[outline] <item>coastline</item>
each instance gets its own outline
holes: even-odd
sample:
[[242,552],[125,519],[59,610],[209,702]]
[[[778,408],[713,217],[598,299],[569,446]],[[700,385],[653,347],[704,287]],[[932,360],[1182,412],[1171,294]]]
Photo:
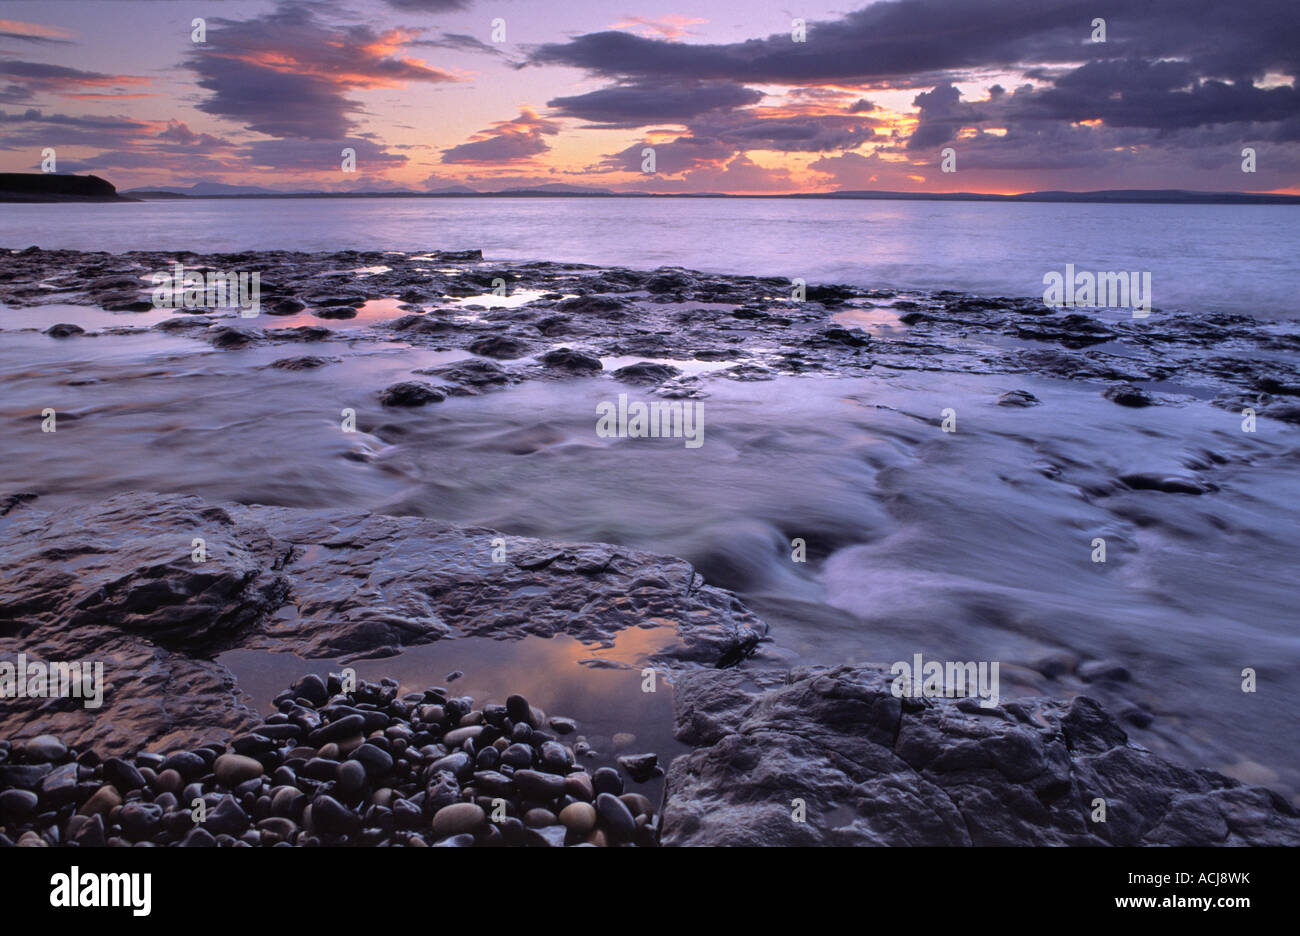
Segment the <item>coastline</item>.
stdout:
[[[1172,845],[1300,842],[1300,818],[1283,797],[1208,772],[1185,770],[1131,744],[1117,721],[1080,699],[1002,704],[992,716],[947,700],[900,704],[872,667],[792,669],[759,652],[774,629],[726,588],[697,583],[697,569],[683,559],[598,543],[571,544],[381,512],[321,511],[164,493],[127,494],[77,503],[61,491],[6,491],[0,531],[7,563],[5,605],[22,638],[0,637],[5,652],[38,635],[55,658],[75,658],[84,646],[107,639],[139,675],[138,691],[119,686],[113,702],[134,719],[82,728],[73,712],[58,717],[73,746],[130,755],[141,737],[157,748],[203,746],[255,725],[259,715],[238,703],[231,672],[211,657],[239,647],[331,658],[385,656],[434,640],[566,635],[597,645],[649,628],[665,639],[640,656],[608,663],[636,673],[647,664],[675,682],[677,735],[697,750],[673,761],[661,810],[669,844],[720,843],[727,833],[700,816],[724,816],[737,841],[773,833],[799,786],[756,808],[743,787],[720,789],[700,776],[733,776],[750,734],[789,735],[756,755],[778,762],[803,745],[830,745],[837,803],[791,834],[801,843],[933,844],[920,814],[944,815],[943,829],[968,828],[966,844],[1082,843],[1098,836],[1074,821],[1088,788],[1129,784],[1141,791],[1109,841]],[[742,387],[798,378],[860,379],[878,373],[944,373],[1075,381],[1119,412],[1208,402],[1230,422],[1243,405],[1280,424],[1300,422],[1300,373],[1278,353],[1300,349],[1295,327],[1236,316],[1154,312],[1148,321],[1046,308],[1033,298],[994,299],[813,284],[796,300],[789,279],[482,260],[479,251],[189,254],[21,250],[0,255],[0,298],[10,313],[56,306],[66,319],[20,330],[61,342],[136,340],[144,334],[205,344],[216,355],[274,349],[294,352],[270,365],[289,378],[332,367],[359,347],[382,349],[395,342],[424,353],[462,355],[365,391],[382,417],[364,428],[396,442],[401,414],[536,384],[594,383],[667,401],[708,400],[721,380]],[[263,276],[257,324],[226,308],[153,309],[147,277],[178,260],[195,269],[256,270]],[[984,804],[952,802],[951,789],[991,786],[1006,803],[1039,802],[1002,828],[977,831],[968,821]],[[1194,496],[1216,490],[1210,478],[1134,471],[1113,481],[1127,490]],[[228,566],[212,574],[184,562],[194,533],[218,527]],[[185,682],[191,705],[178,711],[149,706],[160,682]],[[994,404],[1009,414],[1041,402],[1027,390],[1008,390]],[[147,325],[68,322],[79,309],[139,320]],[[25,738],[36,726],[8,710],[0,732]],[[149,614],[139,610],[159,586],[177,599]],[[361,569],[368,584],[340,596],[335,585]],[[894,824],[906,788],[918,822]],[[873,725],[865,740],[840,730],[844,723]],[[942,417],[917,411],[908,418],[934,430]],[[491,562],[492,542],[505,540],[510,561]],[[919,733],[915,747],[897,745],[904,725]],[[102,764],[87,764],[86,783],[104,779]]]

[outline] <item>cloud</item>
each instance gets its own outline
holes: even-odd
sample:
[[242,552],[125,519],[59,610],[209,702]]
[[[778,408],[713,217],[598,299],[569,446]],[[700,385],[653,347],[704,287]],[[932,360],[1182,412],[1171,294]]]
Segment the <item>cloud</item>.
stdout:
[[403,11],[424,12],[450,12],[468,9],[472,4],[472,0],[383,0],[389,6]]
[[42,63],[16,60],[0,60],[0,82],[10,82],[0,89],[0,103],[17,104],[29,104],[37,94],[54,94],[64,97],[77,97],[78,93],[93,88],[120,88],[150,84],[150,78],[127,75],[113,75]]
[[210,22],[205,45],[194,47],[185,64],[198,75],[198,85],[212,94],[196,106],[203,112],[243,123],[248,129],[279,138],[335,140],[348,136],[355,128],[363,106],[346,96],[352,91],[379,88],[399,88],[413,82],[436,83],[456,81],[455,76],[399,54],[401,48],[419,35],[411,30],[395,29],[379,33],[367,26],[332,26],[320,22],[309,7],[291,4],[258,18],[240,22],[216,19]]
[[14,20],[0,19],[0,38],[25,41],[41,44],[67,44],[77,34],[62,28]]
[[637,84],[618,85],[579,95],[552,99],[546,103],[559,116],[577,117],[603,127],[637,127],[668,122],[680,122],[720,109],[731,109],[757,103],[764,97],[763,92],[726,82],[706,82],[691,84],[668,82],[649,82]]
[[508,163],[527,159],[549,151],[549,146],[542,137],[559,133],[559,125],[539,117],[531,109],[524,107],[515,119],[495,123],[490,129],[481,131],[466,142],[442,151],[441,163]]
[[623,20],[610,26],[610,30],[628,29],[643,35],[658,35],[668,39],[677,39],[690,34],[689,26],[708,24],[708,19],[686,17],[674,14],[655,18],[639,16],[625,16]]

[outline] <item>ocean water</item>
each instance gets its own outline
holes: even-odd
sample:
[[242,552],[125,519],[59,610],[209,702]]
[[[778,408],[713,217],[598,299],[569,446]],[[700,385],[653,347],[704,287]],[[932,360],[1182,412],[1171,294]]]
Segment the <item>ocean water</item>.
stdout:
[[[787,377],[753,384],[710,380],[704,446],[689,450],[676,440],[604,440],[594,433],[596,405],[628,388],[607,378],[532,383],[397,414],[378,406],[377,391],[422,369],[467,355],[372,339],[328,345],[342,360],[318,371],[288,372],[266,366],[307,348],[259,345],[222,351],[192,337],[148,331],[157,315],[116,315],[87,307],[0,308],[0,490],[35,490],[50,502],[97,499],[128,490],[197,493],[215,501],[362,509],[481,525],[518,535],[615,543],[690,559],[711,583],[735,590],[773,629],[762,656],[769,665],[909,660],[1002,661],[1003,695],[1089,693],[1118,713],[1140,713],[1124,726],[1135,740],[1179,760],[1270,785],[1300,802],[1300,651],[1295,568],[1300,549],[1300,429],[1268,418],[1252,436],[1239,431],[1236,416],[1191,395],[1146,410],[1115,406],[1094,383],[1019,376],[906,371],[839,379]],[[1034,295],[1048,269],[1149,269],[1158,306],[1294,317],[1296,213],[1287,207],[1011,205],[714,200],[657,202],[590,199],[204,201],[82,206],[7,206],[0,216],[0,245],[103,250],[482,249],[488,259],[572,261],[646,268],[665,265],[886,286]],[[594,692],[575,654],[480,657],[470,641],[451,641],[429,652],[439,674],[458,666],[487,693],[500,666],[535,663],[560,709],[584,716],[576,699]],[[1043,677],[1033,668],[1045,655],[1103,663],[1128,674],[1112,684]],[[1137,472],[1203,477],[1215,490],[1200,496],[1128,489],[1116,479]],[[256,698],[272,692],[301,662],[229,660]],[[35,331],[55,322],[136,325],[138,333],[57,340]],[[52,438],[36,431],[33,415],[53,401],[75,417]],[[996,405],[1000,393],[1029,390],[1043,403],[1025,411]],[[958,434],[938,433],[930,419],[951,404],[962,413]],[[358,410],[360,433],[337,432],[342,408]],[[807,540],[810,562],[791,562],[791,539]],[[1241,692],[1241,671],[1255,669],[1260,691]],[[1096,536],[1108,541],[1107,563],[1091,561]]]
[[415,250],[482,248],[485,258],[497,260],[552,260],[643,268],[678,266],[716,272],[802,277],[809,283],[839,282],[872,287],[965,291],[985,295],[1040,296],[1045,274],[1073,264],[1077,270],[1151,272],[1154,306],[1167,310],[1230,311],[1273,319],[1296,317],[1300,282],[1300,208],[1290,206],[1118,205],[748,199],[465,198],[367,199],[236,199],[103,204],[5,205],[0,211],[0,246],[107,250]]

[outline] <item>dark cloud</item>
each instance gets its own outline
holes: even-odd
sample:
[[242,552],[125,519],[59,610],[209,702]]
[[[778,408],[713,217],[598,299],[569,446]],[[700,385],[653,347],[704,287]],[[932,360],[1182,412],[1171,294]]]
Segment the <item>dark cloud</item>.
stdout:
[[123,88],[148,84],[149,78],[126,75],[113,75],[62,66],[18,60],[0,60],[0,82],[9,82],[0,89],[0,103],[15,104],[30,104],[37,94],[52,93],[62,96],[72,96],[90,89]]
[[400,30],[380,34],[365,26],[338,27],[321,23],[309,7],[291,3],[259,18],[243,21],[211,20],[207,33],[207,43],[192,50],[185,64],[199,75],[198,86],[213,93],[196,106],[203,112],[243,123],[247,128],[273,137],[322,140],[346,137],[355,129],[362,106],[346,96],[357,89],[400,86],[412,82],[444,82],[456,80],[450,74],[393,54],[414,35]]
[[[1227,123],[1274,123],[1273,135],[1289,138],[1300,118],[1295,87],[1259,87],[1254,83],[1270,73],[1294,76],[1300,72],[1300,17],[1292,0],[1243,0],[1229,4],[1198,0],[1037,0],[884,0],[830,21],[809,23],[806,42],[795,42],[787,32],[732,44],[686,44],[607,30],[537,47],[530,55],[531,64],[572,66],[620,83],[578,98],[609,104],[600,114],[607,125],[635,125],[639,116],[632,110],[619,112],[620,89],[645,87],[668,81],[782,85],[855,84],[866,89],[912,87],[928,89],[916,98],[921,120],[907,147],[920,151],[951,142],[965,127],[1002,126],[1019,122],[1100,120],[1108,125],[1162,131]],[[1049,86],[1019,97],[1016,112],[960,101],[954,82],[973,80],[990,70],[1018,71]],[[1097,16],[1107,20],[1107,42],[1091,42],[1091,23]],[[994,88],[989,100],[999,102],[1004,91]]]
[[609,87],[581,95],[557,98],[546,103],[559,116],[575,117],[603,127],[637,127],[668,122],[680,122],[720,109],[732,109],[757,103],[765,96],[762,92],[727,82],[708,82],[693,84],[650,82]]

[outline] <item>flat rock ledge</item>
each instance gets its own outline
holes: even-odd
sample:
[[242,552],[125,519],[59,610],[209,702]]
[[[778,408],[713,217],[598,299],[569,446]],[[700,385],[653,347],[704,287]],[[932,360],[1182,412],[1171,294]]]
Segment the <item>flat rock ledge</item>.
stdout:
[[[445,637],[482,636],[497,638],[565,635],[609,645],[627,627],[661,627],[665,640],[645,663],[667,669],[724,663],[747,656],[767,628],[727,591],[703,585],[689,562],[603,544],[562,544],[418,518],[329,510],[212,504],[196,496],[129,493],[91,504],[45,509],[35,496],[0,496],[0,660],[101,661],[106,685],[102,707],[88,714],[79,699],[10,698],[0,705],[0,738],[58,734],[71,746],[93,747],[102,755],[206,743],[257,724],[258,714],[244,706],[232,673],[213,659],[222,651],[239,648],[291,652],[306,658],[354,659],[382,657]],[[194,561],[196,539],[202,539],[207,561]],[[502,539],[505,561],[492,561]]]
[[[875,665],[798,668],[781,677],[751,673],[738,669],[685,673],[675,687],[676,737],[697,749],[674,760],[668,772],[661,841],[663,845],[794,846],[975,845],[1300,845],[1300,814],[1280,796],[1209,771],[1178,766],[1130,743],[1120,725],[1091,700],[1019,699],[984,709],[977,699],[896,699],[887,668]],[[1105,803],[1105,822],[1092,821],[1098,798]],[[806,804],[806,822],[795,821],[796,799]]]

